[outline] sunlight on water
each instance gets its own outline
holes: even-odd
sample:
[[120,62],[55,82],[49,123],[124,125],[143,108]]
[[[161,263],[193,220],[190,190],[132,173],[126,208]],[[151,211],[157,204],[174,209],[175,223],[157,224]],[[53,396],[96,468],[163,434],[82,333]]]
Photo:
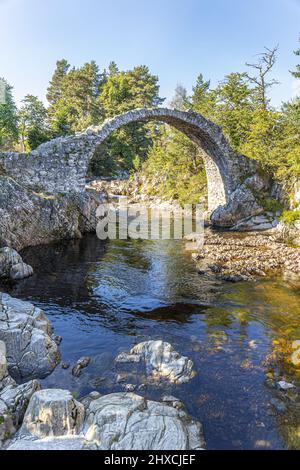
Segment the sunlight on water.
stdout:
[[[124,241],[100,242],[95,236],[88,236],[83,239],[49,246],[38,247],[25,250],[24,257],[35,269],[34,276],[10,287],[10,294],[31,301],[45,310],[54,325],[55,333],[63,337],[61,345],[62,360],[72,364],[83,355],[91,356],[92,362],[77,379],[72,376],[70,370],[63,370],[60,365],[44,382],[44,386],[67,388],[81,396],[95,389],[103,393],[123,390],[123,385],[115,380],[117,372],[127,375],[128,382],[144,386],[142,394],[158,400],[165,394],[172,394],[183,400],[189,413],[203,423],[208,448],[256,449],[283,448],[300,448],[300,400],[296,391],[300,389],[300,371],[291,362],[292,342],[300,338],[300,301],[299,284],[289,284],[281,279],[269,279],[255,282],[225,283],[208,276],[199,276],[181,241]],[[192,359],[197,375],[189,384],[171,385],[163,381],[152,385],[132,363],[122,371],[113,360],[119,352],[127,350],[135,344],[148,339],[162,339],[169,342],[182,354]],[[298,387],[283,393],[274,386],[282,378]],[[271,403],[275,398],[284,404],[284,412],[278,412]]]

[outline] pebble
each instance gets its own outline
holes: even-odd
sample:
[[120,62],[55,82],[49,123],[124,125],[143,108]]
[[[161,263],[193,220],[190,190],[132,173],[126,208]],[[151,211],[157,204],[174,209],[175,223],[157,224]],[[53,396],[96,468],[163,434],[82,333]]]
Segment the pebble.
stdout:
[[277,383],[277,384],[280,389],[285,391],[290,389],[294,389],[295,387],[295,385],[291,383],[287,382],[283,380],[282,380],[278,382]]

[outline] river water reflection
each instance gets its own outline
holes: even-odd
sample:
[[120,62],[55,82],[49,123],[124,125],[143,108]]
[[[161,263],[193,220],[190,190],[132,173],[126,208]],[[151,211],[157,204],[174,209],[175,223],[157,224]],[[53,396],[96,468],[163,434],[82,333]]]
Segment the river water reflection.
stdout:
[[[189,413],[203,423],[208,449],[265,449],[300,448],[300,401],[295,393],[279,397],[285,403],[286,411],[279,415],[269,401],[278,397],[278,392],[272,385],[276,373],[300,387],[297,371],[289,362],[288,346],[294,339],[300,339],[300,301],[299,286],[290,284],[280,279],[267,279],[255,282],[225,283],[208,276],[199,276],[194,263],[180,241],[119,241],[101,242],[92,234],[80,240],[27,249],[23,252],[24,260],[34,267],[34,276],[6,289],[15,297],[28,300],[44,309],[54,326],[56,334],[62,336],[61,350],[63,362],[73,363],[83,355],[91,356],[92,362],[77,379],[71,375],[71,368],[63,370],[60,364],[53,373],[43,381],[43,386],[68,388],[80,397],[93,390],[105,393],[123,390],[123,384],[116,382],[117,369],[113,359],[119,352],[128,349],[138,342],[150,339],[162,339],[171,343],[174,348],[194,361],[197,376],[188,384],[172,386],[164,382],[153,384],[147,383],[141,394],[159,400],[164,394],[172,394],[183,400]],[[127,367],[129,383],[140,383],[143,379],[134,373],[134,368]]]

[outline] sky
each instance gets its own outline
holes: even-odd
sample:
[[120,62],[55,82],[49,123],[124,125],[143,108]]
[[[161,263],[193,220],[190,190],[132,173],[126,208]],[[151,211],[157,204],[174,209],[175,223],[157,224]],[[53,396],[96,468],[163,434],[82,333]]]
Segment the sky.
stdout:
[[271,48],[279,44],[278,58],[273,76],[281,82],[271,92],[272,105],[277,106],[300,92],[300,86],[288,71],[295,68],[297,57],[292,53],[299,45],[298,40],[300,33],[300,0],[46,0],[0,0],[0,73],[14,88],[14,95],[18,105],[26,94],[36,95],[44,101],[47,87],[58,59],[65,58],[76,67],[95,59],[101,70],[107,67],[110,61],[114,60],[120,68],[126,70],[141,64],[147,65],[153,73],[159,77],[160,95],[170,100],[178,83],[184,85],[190,93],[200,72],[215,86],[227,73],[245,70],[245,62],[255,62],[259,53],[266,47]]

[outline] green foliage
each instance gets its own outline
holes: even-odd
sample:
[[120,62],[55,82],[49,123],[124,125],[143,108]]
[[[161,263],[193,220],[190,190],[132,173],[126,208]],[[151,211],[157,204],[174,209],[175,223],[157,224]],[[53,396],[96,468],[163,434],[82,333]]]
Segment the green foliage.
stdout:
[[[164,100],[159,95],[158,77],[151,74],[147,66],[141,65],[126,71],[120,70],[115,62],[110,63],[107,70],[100,72],[96,63],[91,61],[78,68],[72,68],[66,59],[60,59],[57,63],[47,91],[48,109],[34,96],[27,94],[18,113],[14,102],[11,88],[5,81],[5,103],[0,103],[0,149],[14,149],[19,141],[22,150],[34,149],[41,143],[53,137],[71,134],[85,129],[91,125],[100,125],[105,119],[136,108],[155,107],[161,105]],[[213,89],[210,82],[199,73],[190,97],[183,85],[177,85],[174,97],[170,103],[171,107],[182,110],[191,109],[221,126],[225,136],[236,151],[260,162],[276,179],[283,180],[300,176],[300,97],[283,104],[281,111],[272,109],[268,95],[270,88],[277,83],[271,76],[277,53],[276,47],[260,54],[256,63],[248,64],[248,72],[229,74]],[[151,190],[155,194],[180,201],[181,203],[196,202],[205,194],[206,179],[201,153],[189,139],[177,131],[161,124],[136,122],[123,127],[113,133],[96,151],[90,166],[90,172],[99,176],[114,176],[121,172],[138,172],[147,176]],[[279,210],[273,200],[266,200],[264,206],[267,210],[274,211]],[[300,63],[292,73],[296,79],[300,79]],[[294,53],[300,57],[299,49]]]
[[[72,68],[69,72],[64,74],[59,85],[61,90],[55,94],[55,98],[52,105],[49,110],[50,116],[50,121],[53,131],[60,133],[67,134],[82,130],[92,125],[98,124],[101,120],[102,116],[102,110],[99,104],[99,90],[101,79],[98,67],[94,61],[84,64],[80,69]],[[48,98],[49,96],[49,88],[48,90]],[[54,77],[51,83],[53,84]]]
[[277,212],[282,212],[283,207],[281,203],[277,200],[271,197],[267,197],[269,198],[260,199],[262,200],[260,201],[262,206],[267,212],[271,212],[275,214]]
[[251,124],[252,111],[253,107],[252,100],[252,92],[246,80],[245,74],[239,73],[231,73],[225,77],[225,80],[216,88],[216,104],[213,116],[215,121],[222,127],[223,131],[228,138],[233,148],[239,150],[246,141],[247,140],[249,128]]
[[[148,67],[144,66],[140,66],[125,72],[119,72],[115,64],[110,63],[109,73],[101,89],[101,93],[99,96],[99,102],[105,118],[112,117],[116,115],[137,108],[154,107],[164,102],[159,96],[158,78],[150,73]],[[125,170],[130,171],[137,162],[137,155],[140,163],[146,159],[148,150],[152,144],[153,124],[131,123],[119,130],[115,131],[97,151],[91,163],[91,171],[97,175],[102,175],[101,170],[108,170],[110,174],[115,174],[119,171]]]
[[3,98],[0,103],[0,150],[7,150],[12,148],[17,141],[18,137],[18,123],[17,108],[14,102],[12,92],[12,88],[5,80],[0,78],[1,91],[4,91],[1,94],[1,98]]
[[[46,97],[49,103],[53,107],[61,97],[63,81],[70,67],[67,60],[63,59],[56,62],[56,68],[51,81],[48,88]],[[50,114],[51,112],[51,107],[50,108]]]
[[287,211],[283,211],[282,216],[281,214],[280,220],[284,223],[291,226],[294,226],[296,222],[300,220],[300,210],[285,210]]
[[40,102],[36,96],[28,95],[22,100],[22,106],[19,112],[19,132],[21,141],[22,149],[28,151],[36,148],[36,147],[50,138],[50,133],[47,124],[47,111],[41,100]]
[[[295,77],[300,79],[300,64],[296,65],[296,70],[292,72],[292,75]],[[300,48],[298,49],[294,52],[297,57],[299,57],[300,55]],[[299,41],[300,43],[300,39],[299,37]]]
[[143,165],[142,170],[142,174],[146,176],[149,184],[149,193],[168,199],[177,200],[180,204],[193,203],[197,203],[204,197],[206,190],[206,177],[202,159],[198,149],[188,138],[178,131],[162,128],[156,138],[153,146],[149,152],[147,161]]

